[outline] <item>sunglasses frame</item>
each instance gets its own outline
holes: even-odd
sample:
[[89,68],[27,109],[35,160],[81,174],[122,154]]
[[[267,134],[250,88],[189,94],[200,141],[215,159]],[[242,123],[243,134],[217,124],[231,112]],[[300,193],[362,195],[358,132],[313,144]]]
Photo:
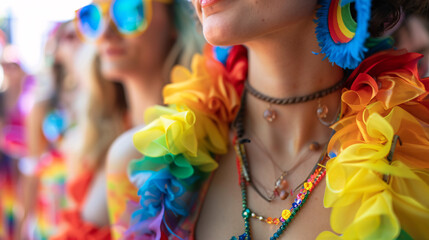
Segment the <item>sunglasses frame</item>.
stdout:
[[[141,0],[144,5],[144,15],[145,23],[135,31],[128,33],[122,32],[120,28],[116,19],[113,14],[113,5],[117,0],[107,2],[99,3],[92,3],[85,6],[75,11],[74,23],[77,34],[81,40],[88,41],[95,41],[99,39],[106,30],[109,24],[109,21],[112,21],[115,26],[115,30],[120,34],[125,37],[134,37],[141,34],[146,31],[151,22],[152,18],[152,2],[158,2],[166,4],[170,4],[174,2],[174,0]],[[96,37],[90,37],[86,34],[84,32],[80,26],[80,13],[82,9],[91,5],[96,7],[101,14],[101,22],[102,26],[100,27],[99,32]],[[105,17],[109,13],[109,18]]]

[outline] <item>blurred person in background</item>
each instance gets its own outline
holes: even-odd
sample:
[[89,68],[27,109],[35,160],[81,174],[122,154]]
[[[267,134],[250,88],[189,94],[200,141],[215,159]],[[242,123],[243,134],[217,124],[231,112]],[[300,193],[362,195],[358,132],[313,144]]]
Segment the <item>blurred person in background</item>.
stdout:
[[[132,120],[133,128],[119,137],[110,148],[107,162],[108,196],[110,219],[112,226],[114,239],[138,238],[138,232],[131,231],[132,225],[131,213],[139,199],[134,183],[127,175],[127,168],[130,161],[142,156],[136,151],[131,141],[131,135],[144,125],[144,111],[154,105],[162,103],[162,89],[164,85],[170,82],[170,73],[173,67],[177,64],[190,67],[192,55],[200,52],[204,42],[202,35],[197,32],[192,10],[186,1],[180,0],[174,1],[152,1],[152,5],[146,6],[148,16],[146,30],[134,39],[128,39],[124,36],[119,34],[117,29],[109,28],[101,37],[98,43],[98,48],[104,59],[106,66],[114,66],[110,72],[115,78],[123,83],[125,87],[130,108],[130,113]],[[131,69],[127,71],[124,64],[124,60],[131,56],[128,49],[122,54],[115,55],[113,49],[120,50],[123,44],[128,41],[138,42],[138,50],[135,54],[136,59],[139,59]],[[136,1],[124,1],[134,5]],[[122,1],[115,1],[113,6]],[[152,11],[152,19],[150,19],[150,11]]]
[[[99,53],[102,72],[107,79],[122,83],[125,87],[131,125],[138,126],[143,123],[143,113],[146,108],[162,102],[161,89],[168,82],[170,69],[176,64],[189,65],[192,55],[200,50],[203,42],[202,37],[196,33],[196,29],[186,1],[173,1],[167,0],[157,1],[122,0],[110,1],[100,0],[77,11],[77,26],[80,33],[85,39],[95,41]],[[127,138],[128,134],[120,138],[110,152],[107,177],[108,181],[108,194],[106,203],[106,173],[101,162],[87,194],[81,215],[83,220],[97,226],[108,226],[112,224],[113,238],[118,239],[124,238],[124,232],[129,228],[130,212],[126,210],[127,205],[138,202],[137,190],[128,179],[126,167],[130,160],[140,156],[134,149]],[[70,229],[68,234],[57,239],[65,239],[71,235],[76,236],[76,229]],[[99,143],[102,139],[93,139]],[[89,237],[81,234],[81,238]]]
[[425,55],[419,62],[419,71],[422,77],[429,77],[429,13],[427,10],[425,13],[417,15],[417,14],[407,16],[403,16],[404,20],[401,26],[393,35],[397,49],[402,49],[404,48],[411,52],[415,52]]
[[[58,231],[49,239],[110,239],[110,226],[106,225],[101,225],[86,220],[82,214],[85,202],[88,198],[88,194],[94,191],[92,187],[97,180],[97,175],[104,167],[104,161],[108,148],[115,138],[121,133],[128,129],[130,125],[128,115],[127,105],[123,88],[121,84],[107,80],[101,68],[99,55],[93,46],[87,46],[90,48],[85,50],[85,61],[79,62],[80,69],[85,83],[83,87],[88,96],[76,96],[75,100],[82,97],[87,98],[83,104],[83,111],[78,119],[76,129],[70,134],[66,134],[63,145],[64,149],[67,167],[66,180],[67,204],[67,208],[62,211],[58,227]],[[107,214],[101,217],[108,219]]]
[[3,51],[1,62],[4,75],[3,84],[2,82],[3,99],[4,125],[1,133],[0,148],[6,154],[16,159],[23,157],[27,153],[27,148],[24,130],[25,119],[32,105],[31,98],[31,92],[34,86],[34,78],[26,73],[21,66],[19,56],[18,49],[12,45],[6,45]]
[[18,183],[20,175],[17,169],[18,160],[26,156],[27,150],[27,145],[25,137],[25,120],[31,107],[31,94],[34,83],[33,77],[25,72],[21,66],[18,50],[12,44],[4,46],[0,60],[2,72],[0,88],[1,102],[1,108],[0,151],[0,239],[13,239],[16,235],[16,220],[20,213],[21,206],[18,201]]
[[82,45],[74,29],[73,22],[69,21],[56,25],[48,37],[45,49],[45,67],[37,78],[37,84],[34,95],[35,103],[31,110],[26,126],[26,135],[28,142],[28,156],[21,160],[21,168],[24,175],[21,188],[23,192],[21,198],[24,207],[23,216],[20,222],[19,231],[21,235],[17,238],[47,239],[55,233],[58,225],[60,212],[66,205],[65,187],[66,167],[64,152],[69,151],[70,145],[64,146],[66,134],[77,125],[77,116],[82,114],[78,109],[80,100],[84,98],[82,91],[81,75],[77,62],[82,49]]

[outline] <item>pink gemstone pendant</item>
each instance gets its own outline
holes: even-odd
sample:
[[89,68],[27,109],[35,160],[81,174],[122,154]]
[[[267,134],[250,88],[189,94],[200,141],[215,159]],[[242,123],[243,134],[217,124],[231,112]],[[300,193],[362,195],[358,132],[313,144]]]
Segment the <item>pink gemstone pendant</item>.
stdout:
[[277,180],[275,184],[275,191],[280,198],[281,200],[285,200],[289,195],[288,191],[286,190],[289,188],[289,184],[287,180],[285,178],[286,173],[283,173]]
[[289,193],[287,191],[283,190],[281,190],[279,195],[281,200],[285,200],[289,195]]
[[276,119],[277,115],[276,111],[272,110],[269,108],[270,109],[266,109],[264,112],[263,116],[267,121],[271,123],[272,122]]

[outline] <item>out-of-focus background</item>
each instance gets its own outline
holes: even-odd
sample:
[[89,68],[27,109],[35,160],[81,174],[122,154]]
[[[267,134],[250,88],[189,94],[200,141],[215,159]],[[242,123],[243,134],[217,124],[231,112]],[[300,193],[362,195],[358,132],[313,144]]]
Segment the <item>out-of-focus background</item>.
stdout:
[[[120,26],[113,24],[111,13],[102,13],[100,19],[107,27],[93,30],[87,34],[101,33],[93,42],[83,42],[81,38],[85,34],[81,28],[79,34],[74,27],[75,11],[92,2],[91,0],[0,0],[0,240],[33,239],[48,239],[59,232],[60,214],[66,208],[80,206],[81,202],[66,195],[66,184],[83,184],[86,190],[82,192],[82,196],[92,191],[105,201],[106,197],[94,191],[103,187],[88,190],[93,177],[102,172],[110,144],[124,131],[142,124],[143,109],[162,102],[161,92],[163,85],[169,82],[169,72],[179,59],[187,59],[200,49],[204,41],[194,24],[191,7],[163,6],[161,2],[152,14],[162,16],[148,21],[149,15],[143,9],[144,1],[123,0],[121,6],[128,6],[116,18],[126,19],[137,26],[145,26],[144,21],[153,27],[117,30]],[[424,54],[419,63],[420,77],[429,77],[429,14],[425,12],[418,15],[403,15],[397,25],[380,37],[394,38],[396,48]],[[113,7],[115,1],[103,0],[98,1]],[[125,170],[120,179],[129,182]],[[97,213],[104,221],[109,218]],[[178,1],[172,1],[169,5],[177,5]],[[174,17],[164,14],[174,12]],[[82,189],[82,185],[76,185],[76,189]],[[186,24],[191,25],[186,27],[176,27]],[[140,6],[140,12],[134,9]],[[93,19],[86,19],[90,24]],[[107,206],[102,210],[107,213]],[[110,226],[104,223],[99,226]]]
[[[60,22],[73,19],[75,14],[75,10],[91,2],[88,0],[39,0],[35,1],[29,0],[2,0],[0,3],[0,28],[5,36],[7,42],[15,46],[22,66],[25,71],[30,74],[36,72],[41,66],[44,46],[49,32],[52,31],[53,27]],[[0,43],[0,53],[2,50],[4,43]]]

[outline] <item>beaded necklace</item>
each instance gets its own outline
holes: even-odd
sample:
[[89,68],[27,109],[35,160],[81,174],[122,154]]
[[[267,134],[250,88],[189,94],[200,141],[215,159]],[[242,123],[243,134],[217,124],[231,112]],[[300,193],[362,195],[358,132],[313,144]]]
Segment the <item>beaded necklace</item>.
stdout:
[[[268,189],[264,187],[262,183],[253,178],[250,181],[251,186],[265,201],[270,202],[277,198],[284,200],[286,199],[300,188],[302,184],[298,185],[295,189],[290,186],[289,182],[286,178],[293,170],[300,166],[300,164],[304,161],[300,161],[291,168],[284,170],[273,158],[266,148],[261,140],[253,133],[253,137],[250,137],[251,141],[256,143],[256,144],[263,152],[277,169],[279,169],[282,171],[280,176],[275,181],[274,190]],[[321,148],[328,143],[321,144],[314,140],[308,147],[309,151],[303,152],[306,154],[300,154],[297,158],[301,160],[307,158],[307,155],[311,152],[322,150]],[[259,185],[264,189],[266,194],[264,195],[258,186]]]
[[[303,103],[314,100],[322,98],[336,91],[344,86],[348,75],[345,73],[343,78],[335,84],[327,88],[307,95],[290,97],[284,98],[277,98],[269,96],[261,92],[254,88],[250,85],[249,81],[245,81],[244,85],[247,92],[253,96],[265,102],[269,102],[269,107],[264,111],[263,116],[268,122],[272,122],[276,119],[277,115],[276,111],[271,108],[271,104],[282,105],[288,105],[292,104]],[[317,109],[317,113],[319,117],[322,121],[326,118],[327,110],[327,106],[320,104],[319,100],[319,105]]]
[[291,208],[283,210],[280,217],[268,217],[266,218],[255,213],[248,207],[247,194],[247,185],[248,181],[246,181],[247,168],[246,167],[247,163],[243,154],[243,141],[234,139],[235,144],[237,166],[240,178],[239,180],[242,196],[242,208],[243,206],[242,216],[244,220],[244,224],[245,232],[238,237],[234,236],[230,240],[251,240],[250,218],[255,218],[263,222],[276,225],[281,224],[277,231],[273,235],[269,240],[275,240],[279,238],[281,234],[283,234],[289,224],[307,200],[310,194],[317,184],[322,180],[326,173],[325,168],[322,164],[326,161],[327,157],[324,151],[318,163],[314,168],[308,179],[303,183],[299,193],[294,201]]
[[328,157],[326,155],[326,146],[319,160],[309,175],[306,181],[299,185],[301,188],[294,201],[291,208],[282,210],[280,217],[265,217],[257,214],[248,207],[247,194],[247,185],[251,183],[249,172],[249,167],[244,144],[249,142],[249,139],[243,138],[244,132],[243,116],[244,114],[244,106],[246,91],[245,89],[242,96],[242,103],[234,123],[236,130],[236,135],[234,138],[233,142],[236,153],[236,160],[242,196],[242,206],[243,208],[242,215],[244,222],[244,233],[238,237],[234,236],[229,240],[251,240],[250,219],[255,218],[263,222],[276,225],[280,224],[279,228],[269,240],[276,240],[283,234],[289,224],[307,200],[314,187],[322,180],[326,173],[323,164],[327,161]]

